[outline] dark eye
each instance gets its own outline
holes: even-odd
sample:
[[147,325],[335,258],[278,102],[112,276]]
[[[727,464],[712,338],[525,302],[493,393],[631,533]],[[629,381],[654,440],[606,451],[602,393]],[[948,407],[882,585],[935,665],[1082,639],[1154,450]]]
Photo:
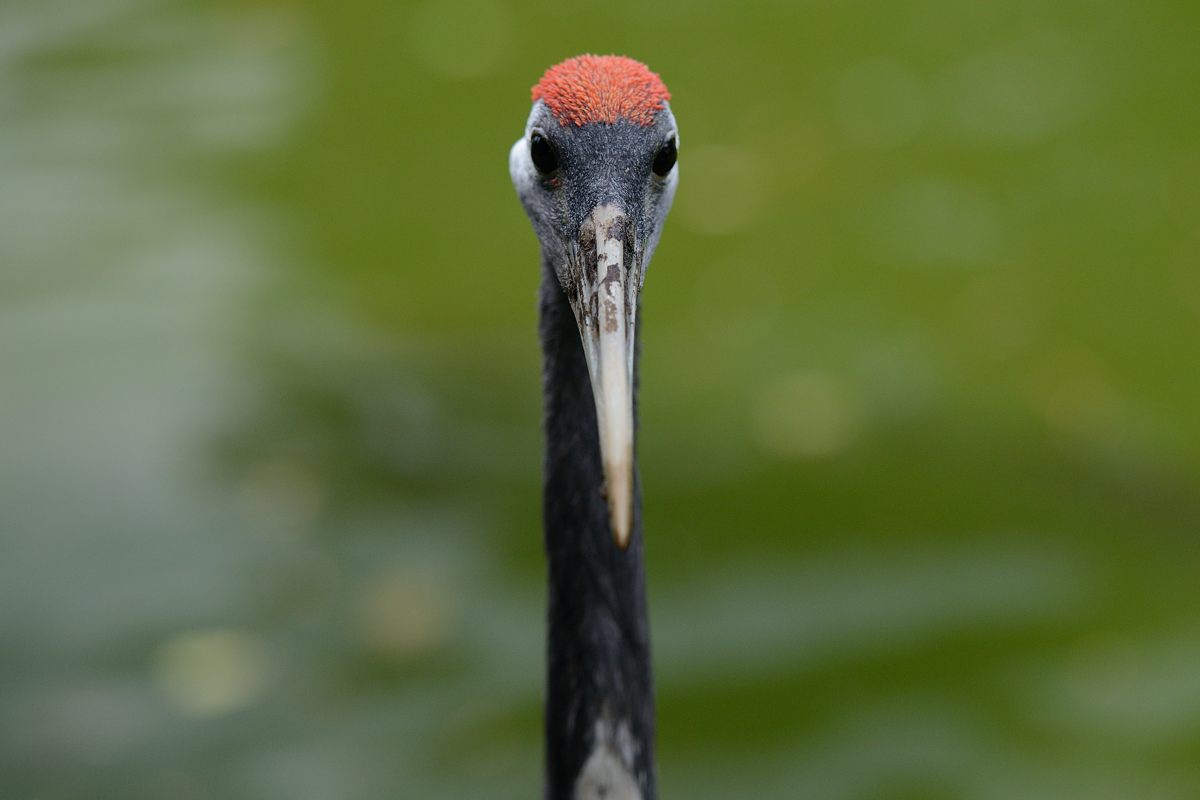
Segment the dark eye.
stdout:
[[674,136],[659,149],[655,157],[652,167],[654,173],[660,177],[665,177],[671,171],[677,160],[677,150]]
[[530,155],[536,169],[545,176],[557,170],[559,164],[558,155],[553,145],[540,133],[534,132],[530,138]]

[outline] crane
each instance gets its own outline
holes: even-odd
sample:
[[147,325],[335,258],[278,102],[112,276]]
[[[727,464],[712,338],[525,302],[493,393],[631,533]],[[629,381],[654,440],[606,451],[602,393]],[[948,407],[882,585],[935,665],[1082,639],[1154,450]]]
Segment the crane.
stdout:
[[550,800],[654,800],[655,795],[654,708],[641,515],[641,492],[635,452],[638,306],[646,268],[655,249],[676,189],[678,135],[665,84],[643,64],[627,57],[582,55],[550,67],[532,90],[533,106],[523,134],[509,152],[510,175],[541,245],[539,328],[543,357],[543,423],[545,442],[543,485],[544,544],[548,565],[547,683],[545,701],[545,799]]

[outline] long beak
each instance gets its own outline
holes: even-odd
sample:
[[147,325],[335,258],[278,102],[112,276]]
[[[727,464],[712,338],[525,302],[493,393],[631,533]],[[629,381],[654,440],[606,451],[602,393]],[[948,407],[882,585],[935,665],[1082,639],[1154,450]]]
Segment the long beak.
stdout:
[[[631,537],[633,492],[633,435],[632,376],[638,281],[630,272],[634,265],[625,263],[625,244],[629,235],[629,221],[620,208],[610,203],[595,208],[581,227],[580,240],[583,262],[579,300],[575,309],[594,394],[607,499],[612,533],[617,547],[626,548]],[[590,269],[593,246],[595,257],[595,270]]]

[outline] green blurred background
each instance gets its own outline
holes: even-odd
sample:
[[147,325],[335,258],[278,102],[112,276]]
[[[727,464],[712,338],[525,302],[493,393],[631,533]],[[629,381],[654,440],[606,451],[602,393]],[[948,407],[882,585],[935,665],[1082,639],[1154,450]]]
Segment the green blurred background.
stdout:
[[660,793],[667,798],[1200,798],[1200,48],[1197,4],[1116,0],[735,3],[454,0],[444,3],[150,0],[4,0],[0,19],[0,795],[22,798],[526,798],[539,796],[544,570],[540,546],[537,246],[507,178],[506,151],[523,130],[531,86],[548,65],[583,51],[629,53],[665,77],[682,130],[680,191],[645,289],[641,454],[659,704]]

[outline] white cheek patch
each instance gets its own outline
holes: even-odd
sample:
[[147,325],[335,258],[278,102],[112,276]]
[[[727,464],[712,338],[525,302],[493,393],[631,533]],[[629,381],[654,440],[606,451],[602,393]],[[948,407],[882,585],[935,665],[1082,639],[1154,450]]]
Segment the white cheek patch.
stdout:
[[510,150],[509,157],[509,164],[510,176],[519,194],[524,194],[533,187],[534,182],[533,175],[533,167],[529,151],[527,138],[523,137],[516,141]]
[[529,150],[529,134],[544,114],[544,101],[538,100],[533,105],[526,123],[525,134],[513,144],[509,154],[509,164],[510,176],[519,194],[523,196],[534,188],[536,184],[536,173]]
[[665,187],[663,195],[661,215],[665,218],[667,212],[672,204],[678,182],[679,166],[677,162],[665,182]]

